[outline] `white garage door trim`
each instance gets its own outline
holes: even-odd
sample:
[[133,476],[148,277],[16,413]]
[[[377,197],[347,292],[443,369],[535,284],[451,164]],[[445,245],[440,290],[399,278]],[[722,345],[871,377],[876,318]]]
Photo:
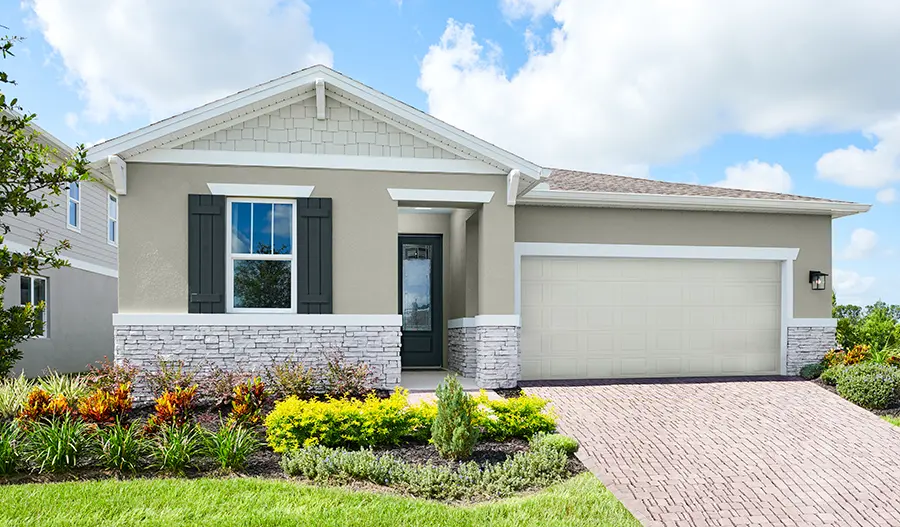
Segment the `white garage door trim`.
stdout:
[[787,372],[787,329],[793,317],[793,262],[798,256],[800,248],[739,247],[646,245],[516,242],[514,255],[515,313],[521,316],[521,272],[522,258],[528,256],[595,257],[614,258],[698,259],[703,260],[738,260],[781,261],[781,306],[780,373],[785,376]]

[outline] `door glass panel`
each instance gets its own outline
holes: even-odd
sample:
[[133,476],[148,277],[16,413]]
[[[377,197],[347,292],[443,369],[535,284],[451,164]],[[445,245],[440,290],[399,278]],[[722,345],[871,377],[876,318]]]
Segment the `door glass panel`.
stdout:
[[432,327],[432,295],[431,286],[432,254],[431,247],[427,245],[404,244],[402,252],[402,283],[403,331],[430,331]]

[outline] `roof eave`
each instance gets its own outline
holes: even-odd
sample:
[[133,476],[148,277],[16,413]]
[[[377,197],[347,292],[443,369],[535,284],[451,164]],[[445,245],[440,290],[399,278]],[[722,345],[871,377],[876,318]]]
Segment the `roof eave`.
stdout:
[[867,212],[872,205],[852,203],[821,201],[787,200],[709,196],[683,196],[650,194],[549,190],[533,190],[526,195],[518,199],[517,204],[528,205],[546,205],[674,210],[721,211],[795,214],[827,215],[836,218]]

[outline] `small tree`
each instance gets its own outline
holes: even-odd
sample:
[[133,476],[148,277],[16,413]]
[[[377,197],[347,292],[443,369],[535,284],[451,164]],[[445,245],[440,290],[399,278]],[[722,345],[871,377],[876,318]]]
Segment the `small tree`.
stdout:
[[471,454],[480,434],[476,422],[477,402],[466,393],[454,374],[445,378],[436,391],[437,399],[437,413],[432,428],[432,441],[438,451],[443,457],[456,460],[468,458]]
[[[46,231],[35,232],[34,246],[25,252],[16,252],[3,245],[4,237],[11,230],[5,218],[11,215],[33,217],[43,210],[54,205],[49,196],[59,196],[71,183],[89,179],[85,148],[81,144],[70,158],[40,140],[40,133],[32,125],[36,116],[31,114],[22,115],[17,99],[8,99],[2,89],[4,85],[16,85],[6,72],[0,70],[0,377],[6,376],[22,356],[16,346],[26,339],[43,332],[43,304],[3,307],[2,300],[6,279],[15,274],[34,275],[45,269],[67,266],[68,262],[60,257],[61,251],[70,248],[68,241],[63,240],[51,247],[44,246]],[[19,37],[0,37],[0,57],[5,59],[13,55],[11,51]]]

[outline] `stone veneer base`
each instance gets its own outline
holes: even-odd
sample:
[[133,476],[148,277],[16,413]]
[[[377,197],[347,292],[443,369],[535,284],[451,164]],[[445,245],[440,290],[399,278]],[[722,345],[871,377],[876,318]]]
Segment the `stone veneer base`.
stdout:
[[787,375],[797,375],[803,366],[820,361],[825,353],[836,346],[836,327],[800,326],[788,326],[787,331]]
[[[341,351],[345,359],[351,362],[363,362],[368,363],[376,379],[377,387],[391,389],[399,385],[401,368],[400,355],[400,326],[280,325],[165,325],[129,324],[115,326],[115,358],[118,363],[124,359],[144,370],[154,370],[161,360],[181,360],[192,370],[204,370],[215,367],[259,371],[273,363],[285,361],[299,361],[308,367],[319,368],[325,365],[327,352]],[[147,401],[151,396],[145,383],[138,382],[133,391],[136,401]]]
[[519,347],[519,326],[495,322],[499,320],[505,322],[511,317],[503,316],[494,317],[490,316],[452,320],[448,332],[448,368],[466,378],[474,378],[479,387],[488,389],[499,388],[511,388],[516,386],[520,378]]

